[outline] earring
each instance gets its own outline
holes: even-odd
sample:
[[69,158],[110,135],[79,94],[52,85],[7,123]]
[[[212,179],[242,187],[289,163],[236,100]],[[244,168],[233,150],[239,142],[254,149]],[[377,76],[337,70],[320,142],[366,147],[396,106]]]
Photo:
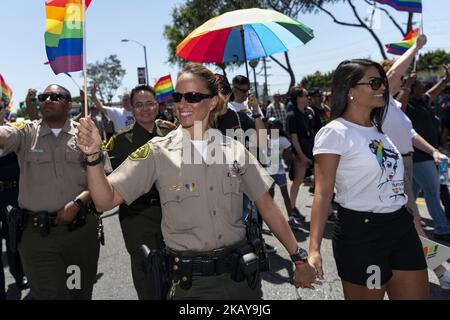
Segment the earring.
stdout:
[[353,96],[349,96],[350,100],[352,100],[353,102],[354,98]]

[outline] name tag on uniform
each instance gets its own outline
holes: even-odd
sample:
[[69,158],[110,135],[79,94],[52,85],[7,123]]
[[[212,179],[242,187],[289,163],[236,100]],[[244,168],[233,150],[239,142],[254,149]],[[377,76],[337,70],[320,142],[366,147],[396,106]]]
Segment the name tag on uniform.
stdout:
[[31,149],[31,152],[34,153],[44,153],[44,150],[40,149]]

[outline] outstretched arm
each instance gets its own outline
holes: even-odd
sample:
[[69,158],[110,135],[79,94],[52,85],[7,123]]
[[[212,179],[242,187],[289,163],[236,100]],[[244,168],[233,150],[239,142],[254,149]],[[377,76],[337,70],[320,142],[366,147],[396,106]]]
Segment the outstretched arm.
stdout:
[[435,100],[438,95],[445,89],[446,84],[450,78],[450,73],[449,68],[450,70],[450,64],[448,65],[444,65],[443,67],[445,71],[445,77],[443,78],[430,89],[426,92],[430,99],[430,103]]
[[[279,208],[274,201],[268,192],[266,192],[255,202],[258,210],[261,214],[262,217],[270,229],[287,250],[290,255],[294,254],[298,246],[297,241],[293,234],[293,233]],[[315,279],[315,269],[307,263],[296,265],[294,280],[294,285],[297,287],[307,287],[312,288],[312,284]]]
[[[94,166],[87,166],[88,189],[98,211],[107,211],[124,202],[123,198],[113,187],[107,179],[101,162]],[[89,118],[82,118],[78,127],[77,140],[77,146],[85,154],[88,161],[92,162],[96,160],[100,157],[101,147],[102,142],[98,130],[93,121]]]
[[427,37],[424,35],[420,35],[414,45],[410,48],[395,62],[391,68],[387,73],[390,89],[392,94],[395,94],[401,86],[402,78],[418,52],[425,45],[427,41]]

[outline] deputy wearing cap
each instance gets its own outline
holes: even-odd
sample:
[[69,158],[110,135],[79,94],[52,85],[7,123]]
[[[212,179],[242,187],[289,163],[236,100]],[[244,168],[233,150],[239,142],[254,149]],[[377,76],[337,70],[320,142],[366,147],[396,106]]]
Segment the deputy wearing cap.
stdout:
[[[139,247],[144,244],[153,249],[162,249],[163,243],[161,229],[161,206],[158,192],[154,185],[150,191],[140,197],[128,206],[125,202],[119,206],[119,219],[126,247],[131,259],[131,266],[134,285],[140,300],[154,299],[154,295],[150,289],[148,283],[150,277],[146,277],[145,273],[142,267],[144,263],[144,257]],[[158,113],[159,104],[155,99],[155,92],[153,88],[142,84],[133,89],[130,96],[133,116],[136,120],[135,124],[124,129],[118,134],[112,137],[106,146],[113,168],[116,169],[134,151],[154,137],[167,135],[171,131],[177,127],[171,123],[161,120],[155,120]]]
[[86,206],[90,198],[87,189],[86,171],[82,164],[82,154],[75,148],[75,123],[68,119],[68,113],[71,108],[71,96],[68,90],[58,85],[50,85],[39,97],[42,120],[19,123],[0,127],[0,148],[6,154],[16,152],[20,166],[19,195],[19,204],[24,214],[24,229],[19,248],[25,273],[28,278],[32,294],[35,299],[90,299],[96,275],[99,252],[99,245],[95,218],[93,214],[86,214]]
[[[181,126],[163,138],[155,138],[137,150],[116,170],[107,179],[100,166],[94,165],[98,161],[101,142],[97,129],[90,119],[81,119],[77,141],[79,148],[89,155],[96,152],[96,156],[87,156],[87,161],[92,165],[88,167],[89,190],[98,209],[106,210],[125,202],[129,204],[146,192],[155,184],[159,192],[162,206],[162,232],[169,256],[169,275],[172,282],[169,298],[176,299],[261,299],[260,280],[252,289],[247,281],[241,281],[242,271],[254,274],[255,270],[251,269],[255,254],[239,251],[245,241],[245,229],[242,219],[242,198],[243,192],[255,202],[268,226],[282,243],[296,263],[294,282],[296,286],[310,286],[315,277],[315,272],[306,261],[305,251],[299,249],[295,238],[280,210],[267,192],[273,180],[239,142],[224,136],[218,130],[210,129],[216,114],[223,106],[224,102],[218,94],[218,85],[212,72],[199,64],[187,64],[177,79],[176,91],[173,95],[177,113]],[[237,250],[239,259],[234,259]],[[304,283],[299,282],[300,277],[304,279]]]

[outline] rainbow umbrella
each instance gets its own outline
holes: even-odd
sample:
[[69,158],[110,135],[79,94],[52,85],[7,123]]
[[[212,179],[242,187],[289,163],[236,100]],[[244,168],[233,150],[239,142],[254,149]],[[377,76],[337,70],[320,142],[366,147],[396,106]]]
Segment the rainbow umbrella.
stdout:
[[196,29],[177,46],[176,54],[180,57],[190,61],[215,63],[244,61],[256,59],[278,53],[283,52],[306,43],[314,37],[313,30],[300,22],[276,11],[254,8],[252,9],[245,9],[228,12],[219,16],[212,18]]

